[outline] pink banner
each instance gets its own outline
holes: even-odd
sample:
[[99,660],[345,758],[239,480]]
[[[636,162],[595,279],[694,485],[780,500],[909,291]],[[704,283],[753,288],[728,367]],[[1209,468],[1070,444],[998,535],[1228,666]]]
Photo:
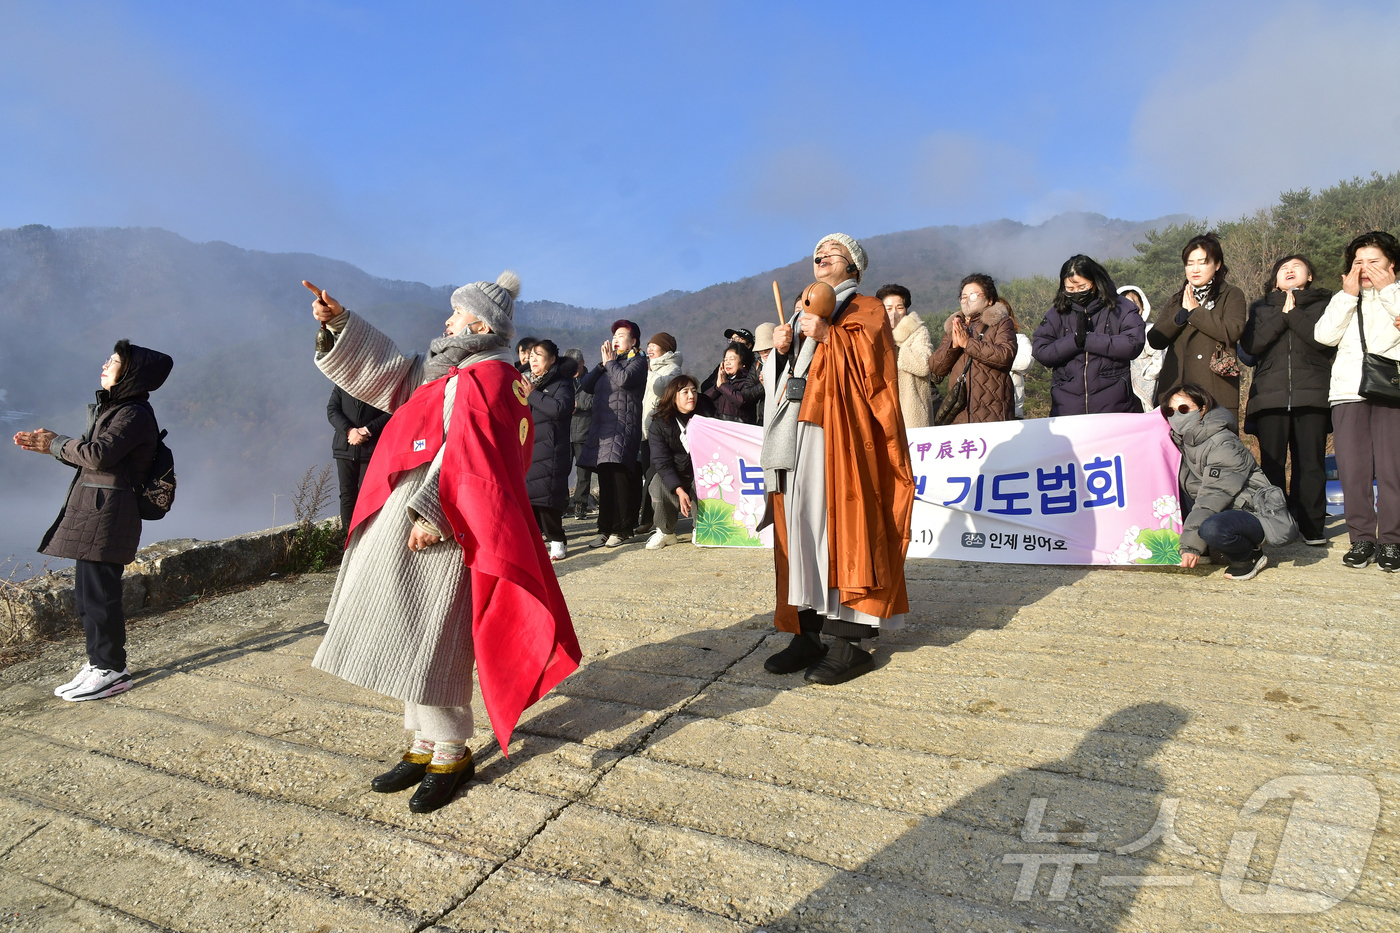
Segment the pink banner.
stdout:
[[908,432],[917,494],[909,556],[1043,564],[1179,564],[1180,517],[1177,476],[1180,454],[1170,438],[1166,422],[1156,411],[1142,414],[1105,414],[918,429]]
[[[907,435],[917,489],[909,557],[1045,564],[1179,564],[1180,515],[1176,477],[1180,456],[1159,413],[1065,417],[910,430]],[[688,432],[698,498],[694,541],[698,546],[771,547],[771,531],[753,532],[763,511],[762,428],[696,417]]]
[[761,427],[696,416],[690,420],[687,435],[696,482],[697,509],[693,542],[700,547],[772,547],[771,527],[758,534],[755,530],[765,507],[763,472],[759,463],[763,436]]

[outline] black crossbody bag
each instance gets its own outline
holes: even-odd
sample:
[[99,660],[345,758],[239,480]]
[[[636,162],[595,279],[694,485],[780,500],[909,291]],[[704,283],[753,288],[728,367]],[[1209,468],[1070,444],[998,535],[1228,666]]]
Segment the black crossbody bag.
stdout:
[[1358,393],[1364,398],[1371,401],[1400,405],[1400,362],[1378,354],[1368,352],[1362,312],[1362,297],[1358,295],[1356,311],[1362,352],[1361,377]]

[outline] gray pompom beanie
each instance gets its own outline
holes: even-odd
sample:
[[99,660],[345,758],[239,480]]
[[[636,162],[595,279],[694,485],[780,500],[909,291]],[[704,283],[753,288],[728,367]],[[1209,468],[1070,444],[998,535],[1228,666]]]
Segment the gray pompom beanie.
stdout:
[[487,325],[493,333],[509,340],[514,338],[513,312],[515,300],[519,296],[521,284],[519,277],[513,271],[505,270],[494,283],[481,281],[462,286],[452,293],[451,305],[454,310],[468,312]]

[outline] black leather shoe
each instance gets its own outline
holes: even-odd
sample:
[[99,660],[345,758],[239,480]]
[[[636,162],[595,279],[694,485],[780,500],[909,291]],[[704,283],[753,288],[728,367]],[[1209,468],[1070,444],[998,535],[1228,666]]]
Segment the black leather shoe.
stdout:
[[808,668],[822,659],[826,654],[828,649],[821,641],[819,633],[798,633],[793,636],[791,641],[787,647],[771,656],[765,661],[764,668],[771,673],[781,675],[791,674]]
[[844,638],[837,638],[825,657],[808,669],[805,675],[805,680],[810,683],[822,685],[838,685],[873,670],[873,654],[862,650],[855,643]]
[[380,793],[394,793],[419,783],[423,778],[432,756],[428,754],[415,755],[410,753],[405,753],[401,761],[388,771],[372,779],[371,790]]
[[444,806],[452,800],[459,786],[469,780],[474,774],[475,766],[469,749],[466,757],[453,766],[437,766],[429,764],[418,790],[409,801],[409,811],[416,813],[430,813]]

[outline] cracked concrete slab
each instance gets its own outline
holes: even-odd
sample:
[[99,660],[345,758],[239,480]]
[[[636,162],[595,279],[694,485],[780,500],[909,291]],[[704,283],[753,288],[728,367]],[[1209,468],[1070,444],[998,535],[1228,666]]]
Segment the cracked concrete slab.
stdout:
[[[367,781],[396,760],[404,741],[399,705],[310,669],[332,574],[277,580],[134,620],[129,637],[136,688],[108,701],[68,705],[50,693],[81,662],[81,640],[57,641],[0,673],[0,930],[202,931],[777,930],[1295,931],[1400,929],[1397,802],[1400,791],[1400,579],[1340,569],[1340,549],[1287,548],[1255,582],[1233,585],[1218,567],[1189,572],[910,562],[911,625],[879,640],[875,672],[835,689],[767,674],[761,662],[786,641],[771,631],[771,558],[767,553],[675,547],[649,553],[638,544],[574,554],[557,567],[585,652],[583,668],[525,716],[506,756],[483,729],[475,740],[478,774],[451,805],[426,817],[408,813],[405,794],[373,795]],[[1366,794],[1335,797],[1306,821],[1310,798],[1296,788],[1243,814],[1247,800],[1291,774],[1371,789],[1381,802],[1372,832]],[[1316,913],[1269,913],[1280,895],[1337,894]],[[1237,865],[1243,833],[1254,843]]]

